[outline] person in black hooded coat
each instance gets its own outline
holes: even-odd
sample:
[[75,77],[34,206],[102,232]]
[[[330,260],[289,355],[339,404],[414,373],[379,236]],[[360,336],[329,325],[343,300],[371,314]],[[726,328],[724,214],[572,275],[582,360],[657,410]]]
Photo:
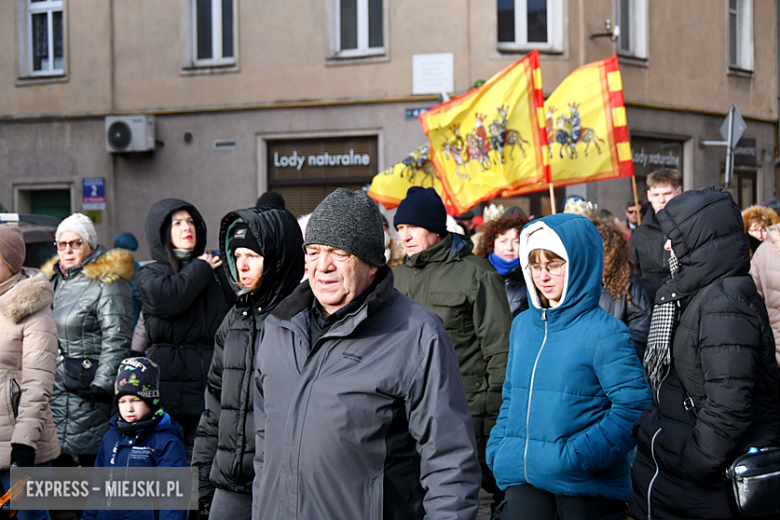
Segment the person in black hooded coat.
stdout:
[[[185,449],[189,461],[199,418],[204,409],[204,393],[208,368],[212,359],[215,333],[234,301],[234,295],[218,258],[205,252],[207,237],[206,225],[198,210],[190,203],[177,199],[164,199],[154,204],[146,215],[146,233],[151,255],[154,261],[141,267],[136,276],[136,284],[142,299],[142,312],[149,348],[145,354],[161,367],[160,387],[163,407],[183,428]],[[172,238],[172,224],[175,232],[181,224],[191,227],[187,235],[190,248],[175,248],[179,241]],[[181,210],[186,211],[192,219],[188,222],[172,221],[172,217]]]
[[[303,237],[295,217],[283,208],[264,206],[231,212],[223,218],[220,230],[220,250],[226,261],[227,271],[239,296],[237,302],[225,318],[216,336],[214,355],[209,372],[205,411],[200,420],[192,464],[199,468],[200,486],[199,506],[202,514],[210,514],[211,519],[248,518],[251,514],[255,433],[251,384],[258,339],[267,315],[297,287],[304,273]],[[247,248],[261,257],[262,269],[259,281],[250,277],[253,283],[248,287],[240,281],[247,266],[236,257],[248,253]]]
[[[672,271],[678,270],[657,292],[644,366],[654,390],[652,403],[634,424],[637,452],[632,474],[632,491],[629,503],[629,516],[637,520],[649,518],[723,519],[737,517],[730,504],[728,484],[722,477],[726,467],[751,447],[777,446],[780,441],[780,376],[774,354],[774,341],[765,306],[748,272],[750,266],[748,243],[738,207],[727,191],[716,186],[678,195],[658,213],[658,220],[673,256]],[[680,319],[676,327],[660,327],[655,316],[668,316],[672,309]],[[684,402],[689,395],[694,408],[687,411]],[[653,337],[664,336],[663,330],[671,340],[659,342]]]

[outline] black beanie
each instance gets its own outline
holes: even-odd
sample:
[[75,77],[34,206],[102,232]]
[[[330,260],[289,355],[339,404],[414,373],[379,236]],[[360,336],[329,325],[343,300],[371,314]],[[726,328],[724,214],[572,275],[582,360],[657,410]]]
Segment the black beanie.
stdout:
[[343,188],[338,188],[321,202],[311,215],[306,228],[304,247],[313,244],[319,244],[343,250],[374,266],[381,266],[385,264],[384,232],[380,212],[375,202],[362,191],[353,191]]
[[256,206],[267,205],[277,206],[282,209],[286,209],[285,204],[284,198],[279,193],[272,191],[267,191],[258,198],[256,202]]
[[234,253],[237,248],[241,247],[249,249],[263,256],[263,253],[258,242],[253,234],[249,229],[247,224],[239,224],[235,229],[229,247],[231,253]]
[[160,369],[158,365],[150,359],[142,357],[124,359],[121,363],[115,381],[115,401],[125,395],[133,395],[140,398],[154,411],[160,408],[160,394],[159,389]]
[[424,228],[441,236],[447,235],[446,220],[447,214],[442,200],[433,188],[414,187],[409,188],[405,199],[399,205],[395,214],[394,223],[396,228],[402,224],[412,225]]

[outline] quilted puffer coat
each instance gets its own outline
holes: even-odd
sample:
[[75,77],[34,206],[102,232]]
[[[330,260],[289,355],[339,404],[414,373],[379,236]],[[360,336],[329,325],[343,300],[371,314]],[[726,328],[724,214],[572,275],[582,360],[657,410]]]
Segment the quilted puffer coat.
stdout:
[[53,388],[57,348],[57,332],[50,308],[53,298],[53,292],[46,276],[37,270],[25,268],[0,285],[0,394],[6,406],[0,407],[0,468],[7,469],[11,463],[11,444],[22,444],[36,449],[35,464],[47,462],[59,456],[60,450],[49,402]]
[[[254,476],[253,459],[255,452],[255,431],[251,382],[257,347],[266,317],[277,305],[297,287],[304,271],[303,241],[300,229],[293,215],[283,209],[264,207],[231,212],[223,218],[220,231],[220,249],[223,258],[232,260],[229,240],[234,226],[243,222],[247,224],[260,246],[264,262],[260,285],[251,293],[242,296],[226,317],[216,335],[214,354],[209,372],[206,396],[206,410],[201,417],[193,453],[192,465],[199,468],[201,510],[208,510],[215,487],[232,492],[251,494]],[[224,263],[232,280],[238,280],[231,260]]]
[[60,355],[57,359],[57,369],[51,405],[55,423],[63,454],[96,454],[102,438],[109,426],[109,403],[97,403],[93,406],[79,396],[66,390],[63,382],[64,374],[63,356],[78,359],[98,360],[98,367],[91,385],[98,386],[108,393],[113,393],[115,377],[120,363],[130,352],[132,333],[132,290],[130,284],[134,271],[133,258],[127,250],[114,250],[107,252],[101,245],[82,265],[68,269],[67,276],[61,272],[57,256],[45,264],[43,270],[50,276],[54,290],[53,313],[58,332]]
[[767,238],[756,251],[751,261],[750,273],[756,285],[757,290],[763,299],[766,306],[775,341],[775,355],[778,365],[780,365],[780,223],[768,228]]
[[[214,269],[205,261],[196,258],[206,251],[207,231],[204,219],[193,205],[178,199],[164,199],[151,206],[146,218],[146,235],[153,261],[141,267],[135,279],[143,302],[142,311],[149,347],[146,353],[161,368],[160,389],[162,407],[176,419],[185,416],[198,417],[203,413],[206,378],[212,357],[215,333],[234,301],[232,291],[222,269]],[[176,273],[170,263],[162,234],[168,232],[169,217],[174,211],[186,209],[194,220],[196,245],[191,257],[184,261],[180,271]]]
[[[659,289],[655,302],[675,302],[679,304],[680,318],[671,343],[671,364],[668,374],[653,394],[653,402],[633,426],[637,442],[637,452],[632,474],[632,491],[629,503],[629,516],[637,520],[648,518],[685,518],[716,519],[733,518],[729,503],[727,484],[722,475],[727,466],[751,447],[777,446],[780,441],[780,375],[775,358],[774,340],[765,307],[749,274],[749,247],[738,207],[727,191],[716,186],[684,193],[672,199],[657,216],[663,233],[671,239],[672,249],[679,262],[679,272]],[[687,396],[693,399],[694,410],[685,409]]]
[[[524,227],[520,237],[520,258],[529,292],[530,307],[513,321],[510,339],[510,353],[499,418],[491,433],[487,449],[487,460],[501,489],[526,484],[559,495],[600,498],[625,501],[629,493],[629,465],[627,456],[634,444],[630,434],[632,424],[650,402],[649,389],[633,347],[627,326],[599,307],[603,262],[603,245],[596,228],[584,216],[560,214],[533,221]],[[530,234],[546,227],[559,237],[568,257],[566,283],[560,304],[554,308],[542,308],[528,261]]]

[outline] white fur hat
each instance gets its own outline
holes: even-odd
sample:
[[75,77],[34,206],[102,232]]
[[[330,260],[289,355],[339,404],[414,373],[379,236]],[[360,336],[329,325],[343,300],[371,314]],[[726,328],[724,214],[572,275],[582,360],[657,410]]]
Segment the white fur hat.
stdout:
[[93,250],[97,248],[97,235],[93,223],[86,215],[79,213],[74,213],[62,221],[59,225],[56,232],[55,240],[59,241],[60,235],[65,232],[70,231],[79,235]]

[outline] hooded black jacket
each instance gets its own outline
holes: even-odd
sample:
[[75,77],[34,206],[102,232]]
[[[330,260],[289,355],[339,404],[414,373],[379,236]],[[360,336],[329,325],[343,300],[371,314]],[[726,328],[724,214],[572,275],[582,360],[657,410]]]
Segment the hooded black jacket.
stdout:
[[[136,284],[143,301],[142,309],[149,347],[146,355],[161,367],[160,391],[163,408],[174,417],[183,415],[200,416],[204,409],[204,393],[207,373],[212,357],[215,332],[235,300],[222,268],[213,270],[207,262],[197,259],[205,250],[207,238],[205,221],[193,205],[179,199],[164,199],[154,204],[146,215],[146,234],[153,262],[142,266],[137,273]],[[168,230],[167,220],[172,213],[181,209],[187,210],[193,219],[196,230],[196,245],[190,261],[183,261],[181,271],[176,274],[170,264],[162,234]]]
[[[748,243],[738,208],[728,192],[720,188],[712,187],[685,193],[671,200],[657,216],[664,234],[671,239],[674,253],[679,261],[681,271],[659,289],[655,302],[679,301],[681,315],[672,342],[672,361],[669,373],[653,396],[653,402],[633,426],[637,442],[637,453],[632,475],[632,491],[629,504],[629,516],[639,520],[649,517],[719,519],[734,517],[729,506],[727,483],[722,479],[723,471],[733,460],[751,447],[777,446],[780,439],[780,376],[774,355],[774,342],[765,307],[748,272],[749,266]],[[686,396],[683,389],[694,399],[697,412],[688,411],[682,406]]]
[[629,289],[630,301],[625,298],[615,299],[607,289],[603,287],[599,303],[600,307],[626,324],[630,331],[633,345],[641,363],[643,359],[647,341],[652,311],[652,305],[639,278],[631,273]]
[[216,336],[214,355],[208,375],[205,411],[201,417],[193,453],[192,465],[199,468],[201,510],[208,509],[213,497],[214,487],[233,492],[251,494],[254,476],[253,459],[255,451],[255,434],[251,379],[258,342],[266,317],[277,305],[297,287],[304,273],[303,239],[295,217],[285,210],[269,206],[230,212],[222,220],[219,239],[221,256],[227,260],[224,265],[234,283],[238,278],[235,272],[228,236],[236,224],[246,223],[259,244],[264,261],[261,283],[252,293],[241,296],[224,320]]
[[644,288],[651,303],[655,303],[655,296],[658,289],[670,276],[668,260],[670,255],[664,248],[666,239],[655,214],[651,208],[643,219],[641,225],[635,229],[629,241],[631,260],[634,266],[634,273],[642,280]]
[[508,300],[513,318],[529,308],[527,289],[521,266],[519,265],[503,276]]

